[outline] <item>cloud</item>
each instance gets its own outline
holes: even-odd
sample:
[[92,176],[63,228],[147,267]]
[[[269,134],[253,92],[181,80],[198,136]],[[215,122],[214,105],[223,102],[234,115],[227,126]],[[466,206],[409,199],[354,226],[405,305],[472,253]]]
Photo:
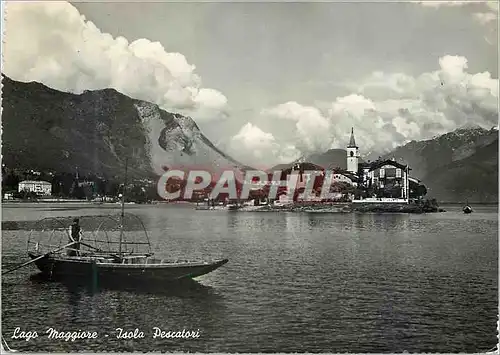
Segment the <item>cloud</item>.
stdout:
[[474,19],[480,24],[485,27],[488,32],[483,38],[491,45],[498,46],[498,23],[499,1],[488,1],[484,3],[486,7],[484,12],[477,12],[473,14]]
[[85,90],[112,88],[132,97],[156,103],[163,108],[192,115],[196,119],[209,119],[217,117],[224,113],[227,103],[226,97],[216,90],[202,87],[201,79],[195,72],[195,66],[188,63],[185,57],[179,53],[170,53],[158,42],[152,42],[146,39],[139,39],[130,43],[123,37],[114,38],[109,34],[103,33],[67,2],[42,2],[9,2],[6,7],[6,26],[4,50],[4,73],[16,80],[25,81],[38,81],[59,90],[80,93]]
[[486,2],[486,12],[478,12],[473,14],[474,19],[483,26],[485,27],[488,32],[483,38],[491,45],[498,46],[498,19],[499,5],[498,1],[493,2],[489,1],[490,2]]
[[233,152],[239,152],[238,156],[247,163],[257,168],[266,168],[261,165],[265,165],[270,161],[269,157],[272,156],[272,161],[278,163],[287,163],[296,159],[300,156],[300,151],[290,144],[278,144],[272,133],[265,132],[258,127],[249,122],[242,126],[238,133],[232,137],[228,148]]
[[474,12],[472,15],[474,19],[480,24],[485,27],[488,32],[483,38],[491,45],[497,45],[498,40],[497,31],[498,14],[499,10],[499,4],[498,0],[492,1],[477,0],[467,1],[435,1],[430,0],[426,1],[419,1],[413,2],[426,7],[437,9],[443,7],[455,7],[471,5],[483,7],[483,12]]
[[328,119],[323,116],[318,108],[307,106],[303,106],[295,102],[288,102],[269,109],[264,109],[261,114],[271,119],[275,118],[281,120],[287,120],[293,122],[296,129],[295,146],[303,152],[311,152],[325,150],[329,148],[329,143],[324,141],[324,132],[330,130],[330,123]]
[[438,134],[443,134],[469,123],[474,123],[487,128],[497,125],[498,99],[498,91],[499,81],[486,72],[472,74],[467,72],[468,62],[465,57],[447,55],[439,59],[439,69],[415,77],[402,73],[391,73],[375,72],[353,87],[353,93],[317,107],[305,106],[295,102],[290,102],[263,110],[262,115],[276,122],[276,131],[270,131],[271,134],[278,133],[283,123],[287,122],[295,124],[295,134],[281,140],[272,141],[281,146],[294,146],[305,156],[312,151],[324,151],[329,148],[344,148],[348,141],[351,127],[354,127],[357,142],[364,154],[371,151],[383,152],[413,140],[427,139]]

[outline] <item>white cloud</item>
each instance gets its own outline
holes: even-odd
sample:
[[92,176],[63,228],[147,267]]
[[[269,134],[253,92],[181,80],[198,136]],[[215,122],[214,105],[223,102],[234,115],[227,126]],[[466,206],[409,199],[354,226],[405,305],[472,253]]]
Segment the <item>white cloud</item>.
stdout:
[[430,0],[426,1],[415,1],[414,3],[427,7],[437,9],[443,7],[454,7],[470,5],[481,6],[485,9],[481,12],[474,12],[472,15],[474,19],[480,24],[485,27],[488,32],[484,37],[485,41],[492,45],[497,45],[498,40],[497,35],[499,4],[498,0],[494,1],[477,0],[467,1],[435,1]]
[[249,122],[242,126],[236,135],[232,137],[229,147],[230,151],[238,154],[239,158],[256,168],[265,169],[270,161],[281,163],[287,163],[296,159],[300,156],[300,152],[292,144],[278,144],[272,133],[265,132],[258,127]]
[[244,145],[245,149],[255,150],[259,151],[256,153],[259,154],[261,149],[267,149],[272,148],[275,143],[274,135],[265,132],[256,126],[255,126],[250,123],[246,123],[240,130],[233,138],[233,140]]
[[[351,126],[355,129],[357,143],[365,153],[369,151],[385,151],[412,140],[426,139],[453,130],[467,123],[474,123],[489,128],[497,124],[498,100],[498,79],[492,78],[489,72],[471,74],[467,72],[468,64],[466,57],[448,55],[439,59],[439,69],[415,77],[402,73],[391,73],[375,72],[357,85],[355,93],[335,99],[322,114],[317,107],[303,106],[295,102],[290,102],[267,109],[262,112],[267,117],[276,121],[277,126],[276,133],[280,130],[282,123],[288,121],[296,124],[296,135],[276,142],[282,145],[293,145],[304,155],[309,154],[312,150],[323,151],[331,147],[344,148],[348,142]],[[305,131],[299,123],[309,129]]]
[[59,90],[77,93],[91,89],[113,88],[129,96],[155,103],[164,108],[193,115],[196,119],[207,119],[217,117],[224,111],[227,101],[226,97],[216,90],[202,87],[200,78],[195,72],[195,66],[188,63],[185,57],[179,53],[170,53],[158,42],[152,42],[146,39],[139,39],[131,43],[122,37],[113,38],[110,34],[102,33],[92,22],[88,21],[69,2],[42,2],[9,2],[6,7],[6,26],[4,50],[4,73],[13,79],[23,81],[38,81]]
[[329,142],[324,140],[324,132],[330,130],[330,121],[322,115],[318,108],[307,106],[303,106],[295,102],[288,102],[269,109],[264,109],[261,114],[272,119],[290,120],[295,124],[296,134],[294,145],[303,152],[311,152],[325,150],[329,148]]

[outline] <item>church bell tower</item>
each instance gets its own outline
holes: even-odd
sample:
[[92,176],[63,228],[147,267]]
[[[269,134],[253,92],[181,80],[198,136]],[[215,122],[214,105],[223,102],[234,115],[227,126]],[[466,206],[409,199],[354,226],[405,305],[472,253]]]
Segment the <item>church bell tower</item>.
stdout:
[[353,131],[353,127],[351,130],[351,135],[349,143],[347,147],[347,171],[357,174],[358,172],[359,150],[359,149],[356,144]]

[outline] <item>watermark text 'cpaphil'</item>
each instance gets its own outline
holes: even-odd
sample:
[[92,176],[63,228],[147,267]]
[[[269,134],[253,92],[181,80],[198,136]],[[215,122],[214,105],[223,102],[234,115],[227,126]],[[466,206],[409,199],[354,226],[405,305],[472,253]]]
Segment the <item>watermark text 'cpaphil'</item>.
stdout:
[[275,199],[279,195],[286,194],[286,198],[293,198],[300,190],[301,200],[326,199],[331,198],[330,188],[334,172],[318,170],[300,172],[295,170],[286,175],[281,171],[268,172],[257,170],[246,171],[243,177],[237,178],[234,171],[227,170],[217,174],[204,170],[191,170],[187,172],[180,170],[167,170],[160,178],[157,185],[157,191],[159,196],[166,200],[190,200],[194,198],[196,192],[205,192],[205,196],[210,199],[218,199],[222,196],[233,200],[237,199],[246,200],[250,198],[252,192],[258,191],[261,198]]

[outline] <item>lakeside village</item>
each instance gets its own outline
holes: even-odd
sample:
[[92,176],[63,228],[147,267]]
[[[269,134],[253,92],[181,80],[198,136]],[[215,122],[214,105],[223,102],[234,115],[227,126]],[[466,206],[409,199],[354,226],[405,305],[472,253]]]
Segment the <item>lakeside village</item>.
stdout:
[[[347,169],[330,166],[325,168],[308,162],[295,163],[290,167],[281,171],[281,181],[273,181],[273,172],[268,173],[268,181],[274,182],[279,185],[275,199],[269,199],[272,184],[264,183],[258,188],[251,190],[246,201],[234,200],[229,200],[227,194],[219,194],[218,199],[214,201],[207,198],[213,186],[208,187],[202,191],[198,191],[197,200],[203,199],[204,203],[199,205],[197,209],[221,209],[255,211],[327,211],[348,212],[356,211],[365,212],[410,212],[414,213],[433,212],[444,212],[438,205],[436,199],[428,200],[423,197],[428,193],[425,185],[419,180],[410,176],[411,169],[408,165],[402,164],[393,159],[387,160],[379,159],[375,161],[361,162],[359,148],[356,144],[353,128],[347,150]],[[298,181],[293,195],[288,193],[287,188],[283,182],[290,178],[290,174],[298,174]],[[327,171],[331,171],[330,190],[327,199],[323,198],[322,190]],[[185,181],[178,180],[178,185],[169,191],[182,190],[185,186]],[[307,194],[306,186],[312,185],[312,194]],[[237,184],[238,195],[241,190],[241,184]],[[253,180],[252,185],[258,185],[258,181]],[[316,175],[309,173],[316,171]],[[315,180],[310,183],[311,178]]]
[[[205,188],[193,191],[189,199],[179,198],[168,202],[185,201],[196,203],[198,209],[217,209],[263,211],[283,210],[288,211],[306,211],[310,210],[335,209],[341,212],[349,212],[353,210],[365,212],[435,212],[442,211],[435,200],[424,200],[427,190],[420,180],[410,176],[411,168],[392,159],[361,162],[359,148],[356,144],[353,129],[347,149],[347,169],[342,169],[332,166],[322,167],[306,162],[296,163],[281,171],[281,182],[287,181],[291,174],[298,174],[298,180],[295,190],[289,194],[285,183],[279,184],[276,195],[271,199],[269,194],[271,187],[269,183],[262,183],[259,188],[258,180],[253,182],[247,198],[231,200],[226,192],[210,200],[210,194],[218,182],[213,181]],[[120,197],[124,187],[123,183],[106,180],[94,175],[82,177],[78,174],[32,171],[19,171],[2,166],[2,181],[3,201],[63,202],[76,201],[86,201],[99,204],[104,203],[120,203]],[[152,179],[133,180],[127,184],[126,203],[150,203],[167,202],[157,193],[157,183]],[[171,177],[166,184],[166,192],[184,191],[187,183],[185,179]],[[321,192],[326,171],[331,171],[331,182],[327,200]],[[312,194],[304,197],[310,178],[314,179]],[[241,196],[242,184],[236,181],[237,195]],[[272,183],[274,172],[269,172],[268,178]],[[307,173],[312,171],[317,173],[313,176]]]

